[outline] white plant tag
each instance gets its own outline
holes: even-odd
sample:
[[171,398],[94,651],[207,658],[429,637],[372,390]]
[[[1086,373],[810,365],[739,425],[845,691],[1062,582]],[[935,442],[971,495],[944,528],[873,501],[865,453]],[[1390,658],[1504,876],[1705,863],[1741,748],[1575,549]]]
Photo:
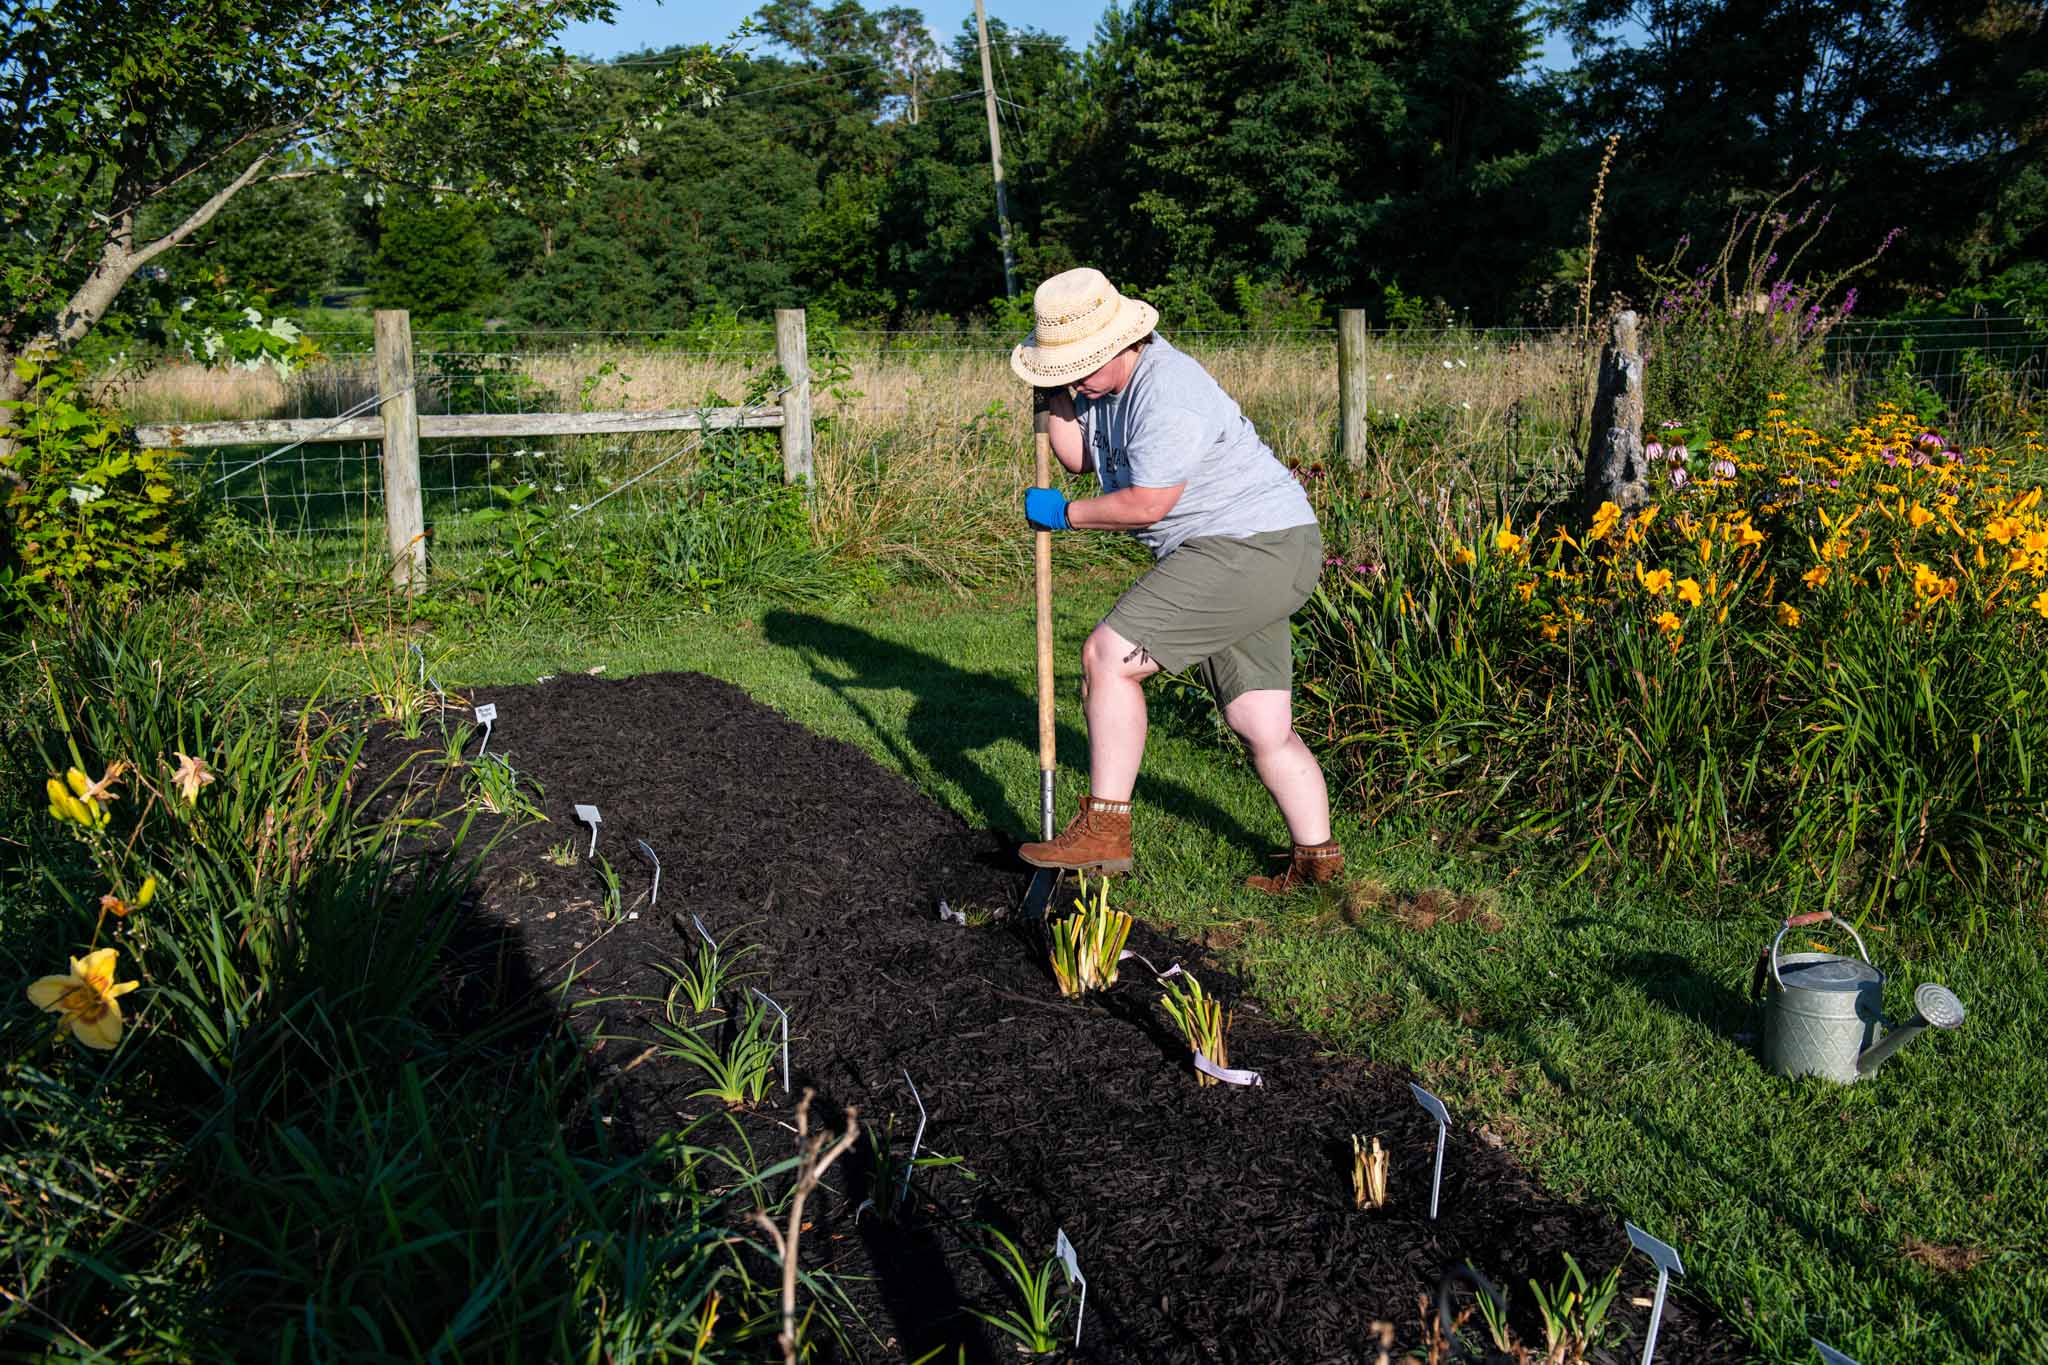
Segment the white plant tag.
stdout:
[[788,1018],[785,1010],[771,998],[757,988],[750,987],[750,992],[776,1012],[780,1018],[783,1087],[786,1093],[790,1091]]
[[594,856],[601,816],[597,806],[578,803],[574,808],[576,818],[580,821],[589,824],[591,828],[591,839],[586,857]]
[[643,839],[635,839],[637,845],[653,866],[654,872],[649,898],[650,908],[658,903],[659,888],[661,877],[661,863],[651,846]]
[[473,710],[474,718],[485,727],[479,747],[478,756],[480,759],[487,749],[494,723],[498,713],[496,704],[487,703],[476,705]]
[[1449,1117],[1446,1108],[1438,1098],[1411,1081],[1410,1088],[1418,1102],[1438,1125],[1438,1134],[1433,1175],[1429,1218],[1434,1221],[1438,1215],[1443,1161],[1447,1139]]
[[909,1155],[905,1162],[901,1186],[895,1200],[896,1207],[900,1210],[908,1196],[911,1178],[927,1122],[927,1113],[920,1096],[906,1068],[902,1074],[919,1109],[920,1119]]
[[1647,1256],[1658,1268],[1658,1280],[1641,1365],[1651,1365],[1671,1273],[1685,1274],[1676,1249],[1631,1223],[1625,1223],[1625,1230],[1633,1246]]
[[1142,955],[1126,947],[1119,954],[1119,962],[1135,959],[1145,964],[1153,973],[1156,979],[1163,981],[1182,974],[1182,967],[1177,961],[1163,972]]
[[700,938],[716,952],[719,948],[719,944],[707,931],[700,918],[696,914],[691,914],[691,921]]
[[967,921],[964,912],[952,909],[946,901],[941,899],[938,904],[938,917],[941,922],[965,927]]
[[1258,1087],[1263,1085],[1262,1074],[1256,1071],[1226,1068],[1217,1064],[1197,1049],[1193,1054],[1194,1064],[1197,1070],[1223,1083],[1235,1086]]
[[1816,1339],[1810,1339],[1824,1365],[1859,1365],[1855,1360],[1838,1350]]
[[1087,1283],[1078,1266],[1078,1258],[1074,1247],[1062,1228],[1056,1231],[1055,1254],[1064,1267],[1070,1283],[1079,1283],[1081,1290],[1076,1319],[1075,1346],[1079,1347],[1086,1306]]

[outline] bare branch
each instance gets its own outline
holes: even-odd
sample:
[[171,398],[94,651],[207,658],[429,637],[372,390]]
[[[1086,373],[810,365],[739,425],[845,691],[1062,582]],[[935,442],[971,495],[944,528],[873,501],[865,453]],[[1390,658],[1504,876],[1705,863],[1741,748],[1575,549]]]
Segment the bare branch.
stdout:
[[778,1227],[764,1210],[756,1210],[755,1221],[771,1236],[782,1266],[782,1330],[778,1339],[786,1365],[797,1365],[799,1344],[796,1325],[796,1295],[799,1270],[799,1243],[804,1205],[811,1192],[817,1188],[827,1170],[859,1139],[858,1109],[850,1106],[846,1111],[846,1129],[828,1148],[829,1133],[809,1134],[809,1107],[816,1091],[808,1086],[801,1096],[796,1112],[799,1154],[796,1182],[792,1193],[786,1231]]

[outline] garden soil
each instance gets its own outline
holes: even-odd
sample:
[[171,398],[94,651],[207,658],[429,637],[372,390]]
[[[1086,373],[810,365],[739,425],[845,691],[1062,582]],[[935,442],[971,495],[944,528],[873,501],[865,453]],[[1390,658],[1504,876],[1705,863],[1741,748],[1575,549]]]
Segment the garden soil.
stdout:
[[[862,1203],[886,1203],[866,1140],[831,1172],[805,1212],[804,1267],[833,1274],[855,1308],[830,1356],[851,1360],[1016,1361],[1017,1350],[973,1312],[1003,1314],[1019,1302],[978,1250],[999,1227],[1040,1263],[1064,1230],[1087,1282],[1077,1359],[1094,1362],[1371,1362],[1381,1320],[1393,1324],[1396,1359],[1426,1343],[1421,1303],[1449,1268],[1467,1262],[1512,1291],[1512,1319],[1541,1343],[1530,1278],[1556,1284],[1568,1252],[1594,1277],[1623,1263],[1619,1335],[1597,1359],[1639,1360],[1654,1275],[1610,1214],[1545,1193],[1484,1128],[1456,1121],[1448,1134],[1439,1217],[1427,1216],[1436,1131],[1399,1070],[1329,1054],[1312,1035],[1271,1022],[1256,999],[1236,997],[1229,1060],[1264,1076],[1259,1088],[1200,1087],[1162,1012],[1153,976],[1132,960],[1114,990],[1078,1003],[1058,995],[1033,928],[1011,922],[1028,880],[1009,834],[972,829],[848,744],[817,737],[718,679],[672,672],[616,680],[580,675],[474,694],[499,708],[490,748],[540,789],[544,823],[482,819],[471,839],[490,839],[473,906],[498,959],[467,958],[460,992],[546,989],[586,1040],[618,1133],[635,1142],[717,1112],[695,1067],[653,1050],[673,967],[693,955],[701,925],[788,1014],[790,1086],[817,1090],[813,1120],[839,1127],[847,1105],[904,1151],[927,1107],[922,1153],[960,1163],[917,1171],[905,1215],[887,1222]],[[356,781],[454,810],[464,792],[430,725],[416,742],[383,728],[366,748]],[[1735,1361],[1750,1355],[1733,1329],[1675,1292],[1656,1344],[1659,1362]],[[761,1105],[732,1116],[764,1163],[792,1153],[794,1102],[779,1077]],[[1376,1136],[1392,1155],[1391,1202],[1371,1212],[1353,1206],[1351,1135]],[[1237,986],[1202,950],[1140,928],[1130,944],[1162,971],[1176,961],[1230,998]],[[620,877],[621,917],[605,921],[605,885],[575,805],[599,807],[598,853]],[[661,860],[658,902],[648,903],[654,873],[641,841]],[[971,922],[941,920],[941,901]]]

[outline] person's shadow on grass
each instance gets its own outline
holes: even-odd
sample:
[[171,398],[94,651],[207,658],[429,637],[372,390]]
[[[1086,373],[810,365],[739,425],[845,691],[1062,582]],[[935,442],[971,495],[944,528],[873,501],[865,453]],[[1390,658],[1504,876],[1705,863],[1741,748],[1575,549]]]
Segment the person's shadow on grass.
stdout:
[[[841,698],[868,727],[906,773],[914,776],[921,766],[959,786],[981,824],[1012,839],[1019,827],[1027,831],[1021,838],[1036,838],[1036,788],[1007,791],[976,755],[995,744],[1010,743],[1034,753],[1037,740],[1036,697],[1002,675],[962,668],[939,656],[876,636],[851,625],[780,609],[768,614],[761,623],[766,641],[809,657],[814,680]],[[1141,772],[1136,796],[1143,810],[1205,828],[1262,859],[1267,843],[1213,801],[1184,784],[1149,770]],[[912,699],[900,734],[880,719],[859,693],[905,691]],[[1055,742],[1063,767],[1085,775],[1086,735],[1070,726],[1058,725]],[[1057,817],[1062,824],[1072,813],[1071,803],[1063,803]],[[1020,631],[1020,649],[1033,649],[1030,635]]]

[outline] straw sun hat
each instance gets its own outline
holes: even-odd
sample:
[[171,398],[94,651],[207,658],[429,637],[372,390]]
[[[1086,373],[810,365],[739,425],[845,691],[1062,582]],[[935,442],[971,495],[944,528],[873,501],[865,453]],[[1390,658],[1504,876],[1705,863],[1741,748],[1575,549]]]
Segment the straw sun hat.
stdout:
[[1146,338],[1156,326],[1159,312],[1146,302],[1122,297],[1099,270],[1082,267],[1051,277],[1039,285],[1034,295],[1035,331],[1012,350],[1011,365],[1016,374],[1031,386],[1048,387],[1072,383],[1094,372],[1127,347]]

